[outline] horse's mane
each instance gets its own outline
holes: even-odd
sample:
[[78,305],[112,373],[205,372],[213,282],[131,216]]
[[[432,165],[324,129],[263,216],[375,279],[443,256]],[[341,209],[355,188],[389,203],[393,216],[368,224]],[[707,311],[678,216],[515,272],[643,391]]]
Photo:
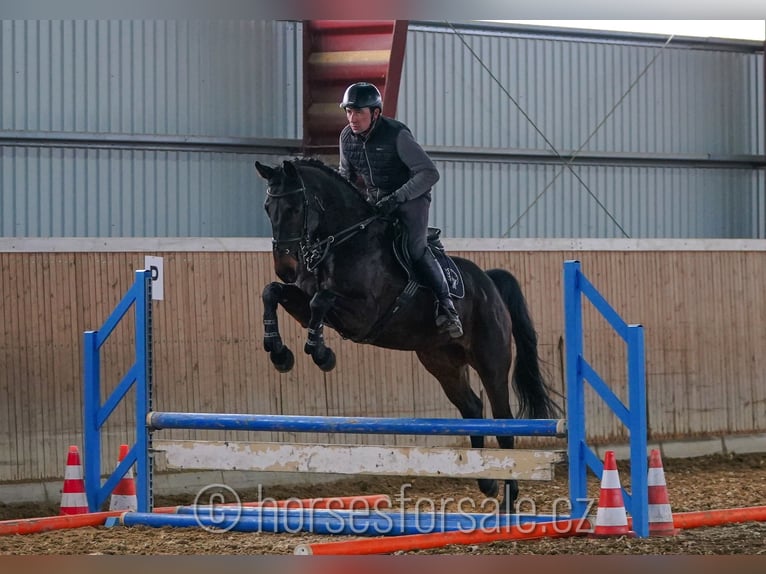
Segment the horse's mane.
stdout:
[[304,165],[317,168],[333,177],[338,181],[355,188],[352,183],[333,167],[314,157],[298,157],[293,161],[299,165]]
[[352,181],[345,177],[338,170],[315,157],[304,156],[296,157],[292,162],[297,166],[301,166],[314,167],[323,173],[328,175],[332,179],[341,186],[341,191],[348,192],[348,196],[353,197],[363,203],[369,209],[372,207],[364,196],[364,192],[355,185]]

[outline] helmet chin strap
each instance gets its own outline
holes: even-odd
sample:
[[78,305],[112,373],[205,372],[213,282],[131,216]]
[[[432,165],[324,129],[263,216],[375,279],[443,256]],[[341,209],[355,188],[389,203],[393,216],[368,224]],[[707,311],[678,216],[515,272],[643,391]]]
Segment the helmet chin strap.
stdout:
[[[370,133],[375,126],[379,117],[382,115],[382,111],[379,109],[377,107],[373,112],[373,118],[370,125],[367,130],[357,135],[366,138]],[[377,116],[374,111],[377,110]]]

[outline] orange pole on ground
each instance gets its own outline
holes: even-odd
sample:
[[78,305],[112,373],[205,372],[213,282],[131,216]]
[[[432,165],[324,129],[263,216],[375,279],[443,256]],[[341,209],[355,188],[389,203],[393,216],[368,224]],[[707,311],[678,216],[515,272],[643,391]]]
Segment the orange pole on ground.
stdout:
[[749,507],[701,511],[678,513],[673,513],[673,523],[676,528],[687,529],[710,526],[715,526],[752,521],[766,521],[766,506],[758,506],[756,507]]
[[109,511],[105,512],[88,513],[75,515],[66,515],[36,518],[9,520],[0,522],[0,535],[26,534],[46,532],[53,530],[103,525],[105,521],[108,517],[118,516],[126,511]]
[[[762,522],[766,521],[766,506],[757,506],[755,507],[745,507],[725,509],[718,509],[702,511],[696,511],[677,513],[673,513],[673,524],[675,528],[686,529],[690,529],[702,527],[717,526],[753,521],[758,521]],[[629,526],[632,526],[632,519],[629,517]]]
[[[45,532],[55,530],[103,525],[107,518],[119,516],[125,512],[124,510],[102,512],[21,519],[0,521],[0,535],[28,534]],[[307,508],[350,509],[364,509],[368,508],[379,509],[390,507],[390,499],[388,495],[378,494],[373,495],[338,497],[252,502],[241,503],[243,507],[272,506],[275,501],[278,507],[293,506]],[[178,506],[157,507],[152,512],[168,514],[177,512]]]
[[441,547],[453,544],[480,544],[506,540],[529,540],[543,538],[558,538],[588,534],[593,528],[588,520],[567,520],[547,523],[531,523],[494,530],[477,530],[466,532],[455,531],[360,539],[345,541],[297,545],[294,554],[315,555],[354,555],[385,554],[399,551],[416,550]]

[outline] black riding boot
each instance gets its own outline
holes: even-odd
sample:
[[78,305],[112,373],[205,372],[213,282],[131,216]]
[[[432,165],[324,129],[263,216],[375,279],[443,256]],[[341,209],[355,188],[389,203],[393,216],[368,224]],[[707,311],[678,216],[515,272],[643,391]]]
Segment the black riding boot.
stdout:
[[428,249],[425,253],[414,265],[420,282],[431,289],[437,297],[439,305],[439,311],[436,318],[436,324],[440,331],[449,333],[450,337],[457,338],[463,335],[463,329],[460,319],[449,294],[449,288],[441,267]]

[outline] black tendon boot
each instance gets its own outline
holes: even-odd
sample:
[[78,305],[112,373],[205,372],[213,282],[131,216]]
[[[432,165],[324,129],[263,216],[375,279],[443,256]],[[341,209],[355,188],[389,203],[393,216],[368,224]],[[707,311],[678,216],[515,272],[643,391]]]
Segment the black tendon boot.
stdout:
[[449,294],[449,288],[441,267],[428,249],[424,254],[414,265],[420,282],[431,289],[437,297],[439,310],[436,319],[436,325],[440,332],[448,332],[451,338],[457,338],[463,336],[463,329],[460,319]]

